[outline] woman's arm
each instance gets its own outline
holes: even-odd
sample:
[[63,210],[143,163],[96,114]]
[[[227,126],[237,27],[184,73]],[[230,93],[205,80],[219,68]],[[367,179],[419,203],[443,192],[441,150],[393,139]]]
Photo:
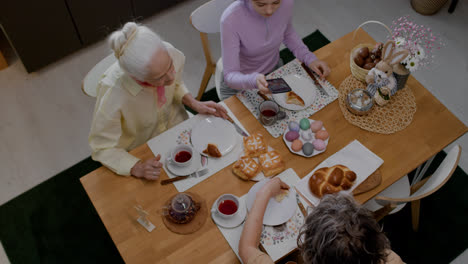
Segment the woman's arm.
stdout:
[[313,61],[317,60],[317,58],[308,48],[303,42],[293,27],[291,19],[290,19],[288,23],[287,28],[285,32],[283,43],[291,50],[295,57],[299,59],[300,61],[305,63],[306,65],[310,65]]
[[222,52],[223,66],[224,80],[229,87],[235,89],[239,90],[256,89],[256,78],[259,73],[255,72],[248,74],[244,74],[240,72],[240,62],[239,58],[240,48],[240,40],[238,35],[233,24],[233,19],[225,18],[221,23],[221,38]]
[[278,178],[274,178],[268,182],[257,192],[255,201],[249,213],[246,221],[244,227],[239,244],[239,254],[243,262],[246,263],[248,262],[249,258],[254,257],[258,251],[258,246],[262,230],[264,214],[270,198],[279,194],[282,189],[289,189],[289,186]]

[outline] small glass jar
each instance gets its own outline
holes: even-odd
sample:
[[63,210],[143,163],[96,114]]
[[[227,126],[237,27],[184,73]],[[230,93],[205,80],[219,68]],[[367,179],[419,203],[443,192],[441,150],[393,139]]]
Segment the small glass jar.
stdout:
[[346,105],[349,111],[352,113],[360,116],[368,114],[371,110],[374,104],[373,99],[371,95],[367,90],[363,89],[356,89],[348,93],[346,100]]

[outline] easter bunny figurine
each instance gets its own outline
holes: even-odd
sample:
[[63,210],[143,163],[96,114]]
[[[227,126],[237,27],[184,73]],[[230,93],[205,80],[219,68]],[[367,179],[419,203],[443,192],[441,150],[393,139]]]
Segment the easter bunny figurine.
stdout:
[[366,81],[368,85],[367,89],[373,96],[375,101],[378,105],[382,106],[388,103],[391,97],[396,93],[397,89],[397,85],[395,77],[393,75],[393,66],[399,63],[405,59],[409,54],[409,50],[402,50],[394,53],[395,47],[395,41],[387,41],[384,46],[382,54],[383,56],[381,61],[372,69],[371,69],[366,77]]

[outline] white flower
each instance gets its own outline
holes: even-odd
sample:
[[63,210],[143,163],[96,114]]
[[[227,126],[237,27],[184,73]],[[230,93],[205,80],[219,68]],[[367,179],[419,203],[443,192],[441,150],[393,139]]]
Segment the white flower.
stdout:
[[406,41],[405,39],[401,37],[397,37],[396,39],[395,37],[395,41],[396,47],[398,47],[404,45]]
[[404,63],[406,68],[412,72],[416,71],[417,70],[419,66],[419,62],[418,58],[408,56]]
[[415,57],[419,60],[423,60],[425,57],[426,56],[425,53],[424,49],[419,45],[417,45],[416,49],[417,49],[414,55],[415,55]]

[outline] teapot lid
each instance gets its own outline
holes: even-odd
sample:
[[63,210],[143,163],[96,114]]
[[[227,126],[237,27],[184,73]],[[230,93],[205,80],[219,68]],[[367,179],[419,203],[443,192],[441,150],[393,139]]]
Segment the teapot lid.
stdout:
[[173,198],[171,202],[171,209],[177,212],[186,212],[192,205],[192,200],[190,196],[184,193],[179,193]]

